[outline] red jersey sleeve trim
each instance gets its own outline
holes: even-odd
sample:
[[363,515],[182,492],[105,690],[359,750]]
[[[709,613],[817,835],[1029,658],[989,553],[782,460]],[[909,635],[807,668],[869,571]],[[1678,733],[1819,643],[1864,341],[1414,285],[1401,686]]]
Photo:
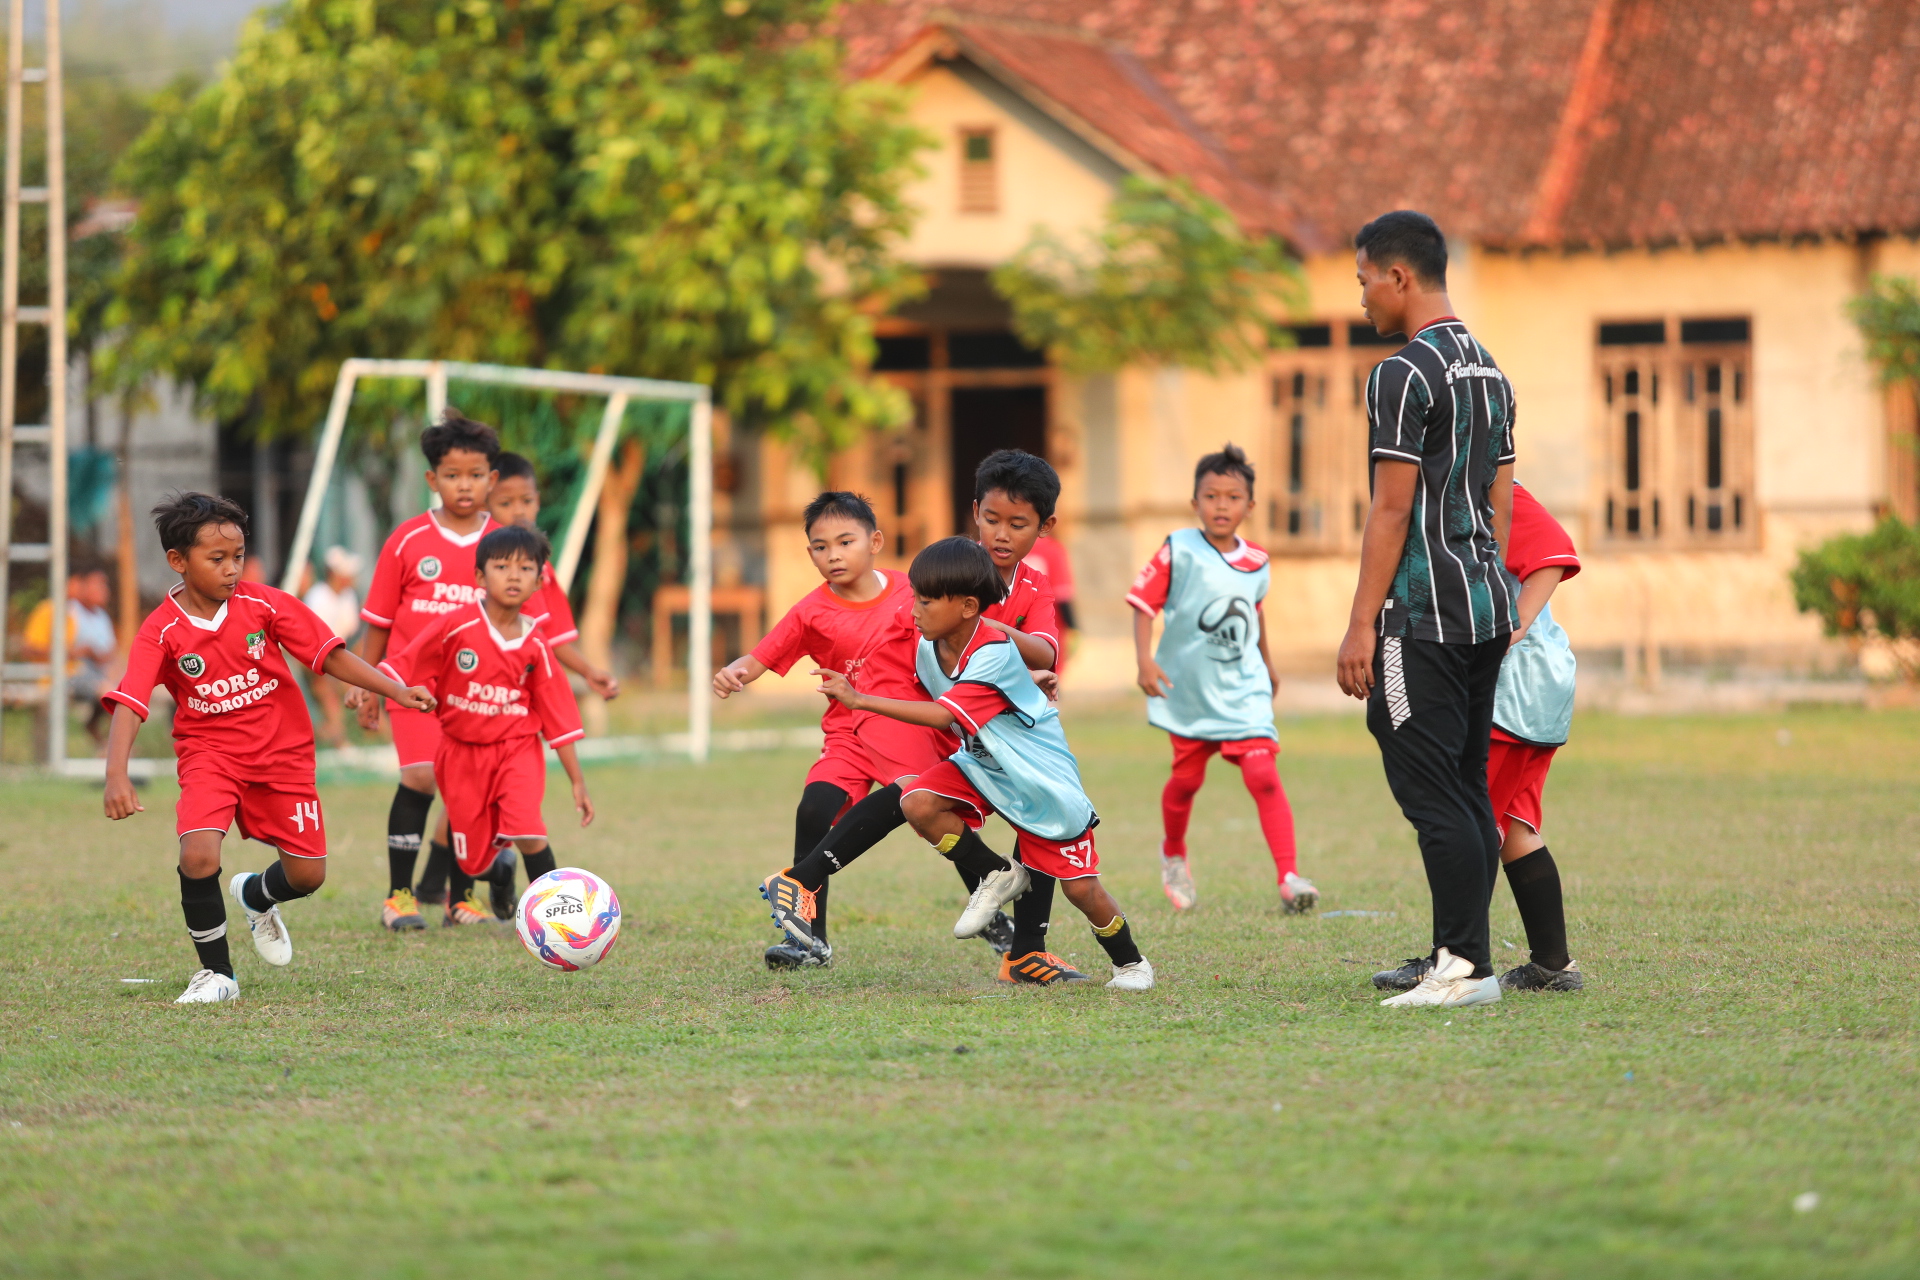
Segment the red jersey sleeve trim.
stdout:
[[101,695],[102,703],[119,703],[125,705],[143,721],[149,718],[149,705],[118,689],[112,689]]
[[315,654],[312,660],[307,663],[308,668],[317,674],[324,674],[323,667],[326,660],[334,650],[345,646],[345,641],[337,636],[329,636],[321,645]]
[[942,696],[937,700],[938,704],[947,708],[961,723],[967,730],[968,734],[977,736],[980,731],[980,726],[969,714],[964,707],[949,696]]
[[558,647],[570,643],[579,637],[580,633],[577,627],[557,635],[546,637],[548,644],[553,647]]
[[375,625],[391,629],[393,619],[379,615],[367,608],[362,608],[360,615],[362,619]]
[[404,687],[407,683],[403,676],[387,661],[384,660],[377,665],[377,669]]
[[1135,593],[1129,592],[1126,597],[1126,602],[1134,608],[1150,617],[1157,616],[1159,610]]
[[549,739],[548,744],[550,748],[556,748],[560,746],[569,744],[584,737],[584,729],[574,729],[556,738]]

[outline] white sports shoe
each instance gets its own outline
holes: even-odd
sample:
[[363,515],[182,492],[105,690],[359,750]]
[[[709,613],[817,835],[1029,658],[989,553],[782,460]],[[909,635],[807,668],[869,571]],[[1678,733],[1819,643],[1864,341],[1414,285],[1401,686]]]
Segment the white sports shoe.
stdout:
[[1124,966],[1113,965],[1114,977],[1105,985],[1109,989],[1123,991],[1144,991],[1152,989],[1155,984],[1155,975],[1151,963],[1144,958],[1132,964]]
[[193,975],[185,992],[173,1002],[177,1004],[214,1003],[238,999],[240,992],[237,981],[232,977],[202,968]]
[[240,906],[244,914],[257,952],[265,962],[278,967],[288,966],[293,956],[292,942],[276,903],[264,912],[256,912],[246,904],[242,891],[246,881],[257,873],[239,872],[230,880],[230,894]]
[[1183,857],[1172,857],[1165,854],[1163,844],[1160,859],[1162,881],[1164,892],[1176,911],[1190,910],[1196,903],[1196,893],[1187,859]]
[[980,935],[992,922],[996,912],[1026,892],[1030,886],[1030,877],[1026,868],[1019,861],[1013,861],[1008,869],[991,873],[984,877],[971,895],[966,907],[954,926],[953,933],[956,939],[967,939]]
[[1470,961],[1452,955],[1445,947],[1436,952],[1433,968],[1412,990],[1381,1000],[1382,1006],[1458,1008],[1501,1000],[1501,992],[1497,977],[1490,975],[1478,979],[1471,977],[1473,967]]
[[1282,882],[1281,893],[1284,911],[1288,914],[1304,914],[1312,912],[1318,905],[1319,892],[1313,883],[1294,872],[1288,872]]

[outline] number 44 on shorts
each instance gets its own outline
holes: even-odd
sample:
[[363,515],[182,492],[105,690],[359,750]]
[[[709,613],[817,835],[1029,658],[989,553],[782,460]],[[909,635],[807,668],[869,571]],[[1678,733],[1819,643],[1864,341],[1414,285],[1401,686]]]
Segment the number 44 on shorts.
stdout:
[[305,834],[309,822],[316,831],[320,830],[320,820],[318,800],[307,802],[296,802],[296,808],[291,816],[298,832]]

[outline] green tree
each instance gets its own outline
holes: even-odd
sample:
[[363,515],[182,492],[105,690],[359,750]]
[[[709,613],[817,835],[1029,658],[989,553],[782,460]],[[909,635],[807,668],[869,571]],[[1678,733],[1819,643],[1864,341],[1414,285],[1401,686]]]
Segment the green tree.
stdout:
[[1873,637],[1893,642],[1892,650],[1906,678],[1913,679],[1917,673],[1910,641],[1920,640],[1920,528],[1888,515],[1869,533],[1837,536],[1814,548],[1802,551],[1789,578],[1799,610],[1818,614],[1828,634],[1856,642]]
[[1920,287],[1913,278],[1874,276],[1867,292],[1851,302],[1850,309],[1853,319],[1868,341],[1868,357],[1880,368],[1884,381],[1920,384]]
[[291,0],[250,23],[224,76],[202,91],[169,93],[123,170],[142,201],[112,318],[128,326],[116,373],[130,381],[161,371],[191,383],[206,409],[228,420],[247,416],[261,437],[308,433],[322,413],[340,362],[349,356],[435,357],[588,369],[714,383],[723,405],[824,455],[866,427],[904,418],[904,399],[863,373],[872,351],[870,315],[918,286],[888,252],[909,218],[899,192],[923,139],[905,124],[894,90],[843,80],[837,46],[807,33],[826,16],[829,0]]
[[1157,182],[1130,176],[1108,210],[1106,225],[1090,244],[1077,248],[1044,228],[992,278],[1012,306],[1016,330],[1029,345],[1046,348],[1067,368],[1083,372],[1110,371],[1132,363],[1167,364],[1213,371],[1244,368],[1262,358],[1272,342],[1274,319],[1300,295],[1297,271],[1279,241],[1245,234],[1225,210],[1183,181]]

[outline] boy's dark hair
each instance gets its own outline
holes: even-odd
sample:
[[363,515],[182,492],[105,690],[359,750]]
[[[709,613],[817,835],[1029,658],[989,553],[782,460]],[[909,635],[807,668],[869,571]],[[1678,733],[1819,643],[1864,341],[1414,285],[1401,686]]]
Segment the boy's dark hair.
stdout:
[[1001,449],[987,456],[975,471],[975,501],[980,501],[995,490],[1005,493],[1008,498],[1032,505],[1042,522],[1054,515],[1061,487],[1057,473],[1044,459],[1018,449]]
[[517,452],[501,451],[494,460],[494,468],[498,475],[498,479],[502,481],[515,478],[525,478],[537,485],[537,479],[533,465],[529,459]]
[[550,557],[550,545],[545,535],[537,529],[508,525],[493,530],[480,540],[475,553],[475,567],[482,569],[493,561],[522,556],[534,562],[537,567],[546,565]]
[[909,581],[916,595],[932,598],[975,597],[983,609],[1002,600],[1005,595],[1005,585],[987,550],[972,539],[956,536],[934,541],[916,555],[909,568]]
[[871,533],[878,530],[877,518],[868,500],[859,494],[848,491],[824,491],[809,503],[803,511],[803,530],[809,533],[813,524],[825,516],[836,516],[859,523]]
[[225,497],[193,491],[175,493],[150,511],[164,550],[185,552],[196,544],[201,529],[210,524],[234,524],[241,530],[243,541],[248,535],[249,524],[247,513],[235,502]]
[[490,426],[467,418],[456,409],[448,406],[443,412],[439,421],[425,430],[420,441],[420,447],[431,467],[436,468],[448,452],[458,450],[484,454],[492,467],[496,465],[502,450],[497,432]]
[[1196,496],[1202,479],[1208,475],[1238,476],[1246,482],[1251,498],[1255,482],[1255,472],[1244,451],[1228,441],[1221,451],[1204,455],[1196,465],[1194,480],[1194,492]]
[[1409,210],[1400,210],[1384,214],[1363,226],[1354,238],[1355,250],[1364,250],[1375,267],[1384,268],[1396,263],[1405,265],[1424,286],[1434,289],[1445,289],[1448,254],[1445,239],[1436,222],[1425,214]]

